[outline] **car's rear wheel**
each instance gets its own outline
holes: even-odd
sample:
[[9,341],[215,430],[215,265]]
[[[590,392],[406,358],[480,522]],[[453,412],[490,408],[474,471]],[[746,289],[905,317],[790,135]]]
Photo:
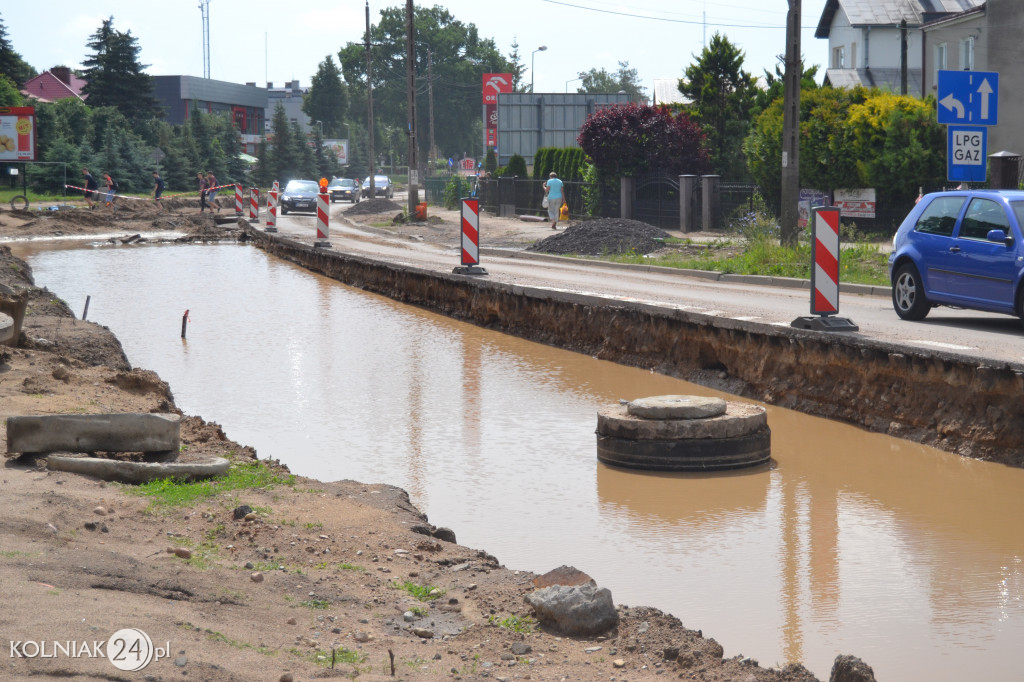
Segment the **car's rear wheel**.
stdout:
[[920,274],[914,265],[909,263],[900,266],[895,275],[892,288],[892,299],[894,310],[901,319],[914,321],[923,319],[928,313],[931,307],[924,293],[924,289]]
[[288,207],[286,205],[282,205],[281,210],[282,215],[287,215],[288,211]]

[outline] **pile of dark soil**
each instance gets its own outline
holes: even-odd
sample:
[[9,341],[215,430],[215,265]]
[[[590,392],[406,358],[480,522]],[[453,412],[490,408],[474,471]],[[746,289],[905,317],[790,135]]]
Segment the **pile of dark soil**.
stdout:
[[627,219],[601,218],[572,225],[563,232],[557,233],[528,247],[528,251],[557,254],[600,255],[630,253],[648,254],[662,247],[663,243],[655,240],[671,237],[667,232],[643,222]]
[[399,204],[389,199],[374,198],[361,201],[347,209],[344,213],[352,215],[360,215],[384,213],[388,213],[394,211],[401,211],[403,207]]

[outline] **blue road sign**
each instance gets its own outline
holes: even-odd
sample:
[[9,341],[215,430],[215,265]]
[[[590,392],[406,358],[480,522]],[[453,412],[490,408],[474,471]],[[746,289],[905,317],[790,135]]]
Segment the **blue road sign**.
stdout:
[[938,96],[938,123],[981,126],[986,125],[998,125],[998,88],[999,76],[998,72],[960,71],[939,70],[937,88]]
[[967,182],[984,182],[987,177],[987,128],[967,126],[948,126],[947,161],[947,177],[948,181]]

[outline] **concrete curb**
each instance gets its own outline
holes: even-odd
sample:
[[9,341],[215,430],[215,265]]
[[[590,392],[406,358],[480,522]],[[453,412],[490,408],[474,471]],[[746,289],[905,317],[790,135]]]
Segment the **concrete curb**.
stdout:
[[53,470],[88,475],[106,480],[130,483],[143,483],[154,480],[168,478],[191,480],[222,475],[227,472],[230,462],[226,458],[213,457],[206,461],[191,463],[168,462],[164,463],[125,461],[87,457],[75,457],[52,455],[47,458],[47,468]]
[[[674,268],[662,266],[627,264],[580,258],[576,258],[511,249],[489,247],[479,249],[482,256],[491,256],[553,262],[584,264],[591,267],[652,273],[733,283],[738,283],[809,290],[811,281],[797,278],[733,274],[709,271]],[[841,293],[891,297],[891,287],[886,286],[844,283],[840,282],[839,289]]]
[[42,453],[66,451],[79,452],[111,451],[116,452],[158,452],[178,450],[180,443],[180,416],[176,414],[142,413],[111,413],[107,414],[17,416],[7,417],[7,456],[19,453]]

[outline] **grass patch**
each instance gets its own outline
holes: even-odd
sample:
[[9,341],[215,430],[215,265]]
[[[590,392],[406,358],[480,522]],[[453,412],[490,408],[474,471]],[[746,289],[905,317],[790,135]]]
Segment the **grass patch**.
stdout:
[[304,527],[308,530],[320,530],[324,527],[322,522],[307,522]]
[[408,610],[415,615],[419,617],[423,617],[429,614],[425,608],[417,606],[412,607]]
[[363,572],[367,570],[366,568],[361,566],[348,563],[341,563],[338,565],[338,569],[341,570]]
[[406,581],[401,583],[397,582],[392,583],[394,588],[405,591],[418,600],[425,602],[437,599],[445,594],[446,592],[434,586],[428,585],[419,585],[410,581]]
[[206,629],[195,626],[190,623],[179,623],[179,627],[186,630],[191,630],[205,634],[210,641],[222,643],[237,649],[255,651],[261,654],[271,656],[276,655],[276,651],[268,647],[262,646],[258,647],[243,641],[234,640],[219,632],[206,628]]
[[232,465],[225,476],[218,479],[190,482],[170,478],[157,480],[137,486],[123,486],[127,493],[150,498],[152,508],[171,508],[190,505],[213,498],[221,493],[238,490],[265,488],[269,489],[277,485],[294,485],[295,476],[291,475],[282,475],[270,469],[261,462]]
[[330,607],[330,601],[323,599],[310,599],[299,602],[299,605],[313,609],[326,609]]
[[262,572],[275,571],[285,567],[283,563],[277,560],[267,560],[269,561],[255,562],[253,570]]
[[342,648],[328,651],[322,650],[317,650],[310,652],[305,652],[293,647],[288,650],[288,652],[300,658],[309,660],[318,665],[323,667],[332,668],[338,663],[345,663],[357,665],[365,661],[367,657],[359,652]]
[[498,627],[519,633],[531,633],[534,625],[536,625],[536,621],[528,617],[522,617],[513,615],[502,619],[492,616],[489,617],[489,623]]

